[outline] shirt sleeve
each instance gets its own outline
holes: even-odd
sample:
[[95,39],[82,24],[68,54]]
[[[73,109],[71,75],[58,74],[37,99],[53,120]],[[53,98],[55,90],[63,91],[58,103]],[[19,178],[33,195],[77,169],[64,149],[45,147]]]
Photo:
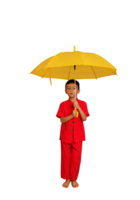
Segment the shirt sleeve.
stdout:
[[57,112],[56,117],[60,118],[61,117],[66,117],[64,115],[64,111],[63,104],[61,103]]
[[87,116],[87,117],[91,115],[89,114],[88,110],[87,103],[85,102],[83,107],[83,111]]

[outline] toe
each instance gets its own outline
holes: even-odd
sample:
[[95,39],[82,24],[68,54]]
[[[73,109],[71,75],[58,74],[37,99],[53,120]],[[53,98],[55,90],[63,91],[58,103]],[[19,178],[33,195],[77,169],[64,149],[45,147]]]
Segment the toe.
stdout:
[[80,188],[80,184],[76,185],[74,185],[73,188],[74,190],[78,190]]

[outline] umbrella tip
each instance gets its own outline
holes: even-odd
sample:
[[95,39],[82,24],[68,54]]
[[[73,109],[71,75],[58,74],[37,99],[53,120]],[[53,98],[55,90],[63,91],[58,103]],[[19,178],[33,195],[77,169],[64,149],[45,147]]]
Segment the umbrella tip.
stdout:
[[72,43],[73,51],[76,51],[77,43]]
[[28,77],[31,77],[31,75],[29,71],[28,73]]

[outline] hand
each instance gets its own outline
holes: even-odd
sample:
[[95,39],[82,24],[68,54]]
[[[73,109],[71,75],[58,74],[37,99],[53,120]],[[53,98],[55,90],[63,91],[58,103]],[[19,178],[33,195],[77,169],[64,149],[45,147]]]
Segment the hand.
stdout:
[[77,101],[75,99],[74,101],[74,108],[77,107],[75,108],[79,109],[79,105]]
[[77,112],[77,110],[73,110],[72,115],[74,118],[76,116]]

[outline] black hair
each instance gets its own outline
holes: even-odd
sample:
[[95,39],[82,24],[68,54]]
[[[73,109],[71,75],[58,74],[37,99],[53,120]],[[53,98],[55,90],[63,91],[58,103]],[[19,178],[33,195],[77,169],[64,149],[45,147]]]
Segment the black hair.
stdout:
[[65,85],[65,91],[66,89],[66,85],[72,83],[76,84],[75,83],[76,80],[76,83],[77,87],[78,85],[78,91],[80,88],[80,84],[77,80],[73,79],[71,79],[67,81]]

